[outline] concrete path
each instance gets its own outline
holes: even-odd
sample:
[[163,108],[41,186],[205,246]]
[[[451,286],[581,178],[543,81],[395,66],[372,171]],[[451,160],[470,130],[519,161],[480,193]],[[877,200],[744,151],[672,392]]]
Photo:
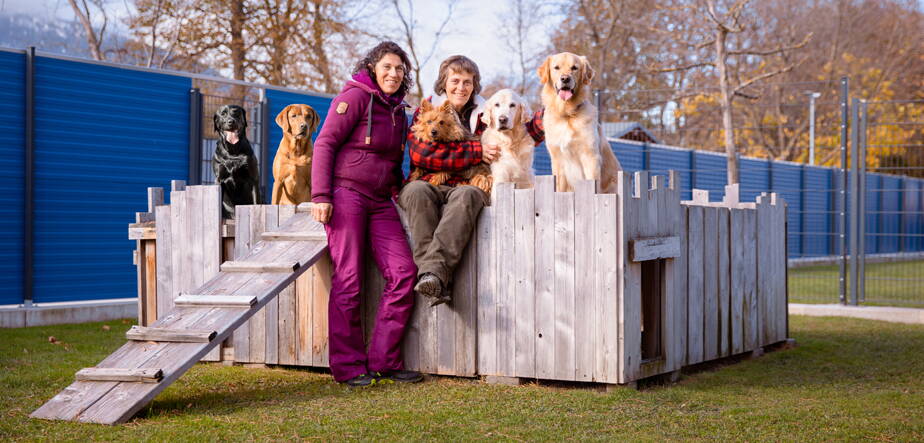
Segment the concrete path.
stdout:
[[900,323],[919,324],[924,324],[924,309],[892,307],[864,306],[847,306],[839,304],[800,304],[790,303],[788,309],[789,315],[826,316],[849,317],[877,320]]

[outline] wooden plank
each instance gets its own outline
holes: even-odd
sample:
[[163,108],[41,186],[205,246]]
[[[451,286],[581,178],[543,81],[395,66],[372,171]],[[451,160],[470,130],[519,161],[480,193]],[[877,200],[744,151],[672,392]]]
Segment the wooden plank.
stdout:
[[553,378],[555,371],[555,294],[554,290],[555,252],[554,246],[555,232],[554,176],[537,176],[534,195],[536,216],[535,227],[535,268],[535,295],[536,378],[549,379]]
[[312,327],[312,359],[315,366],[329,367],[328,317],[328,310],[331,285],[332,262],[329,253],[325,252],[315,264],[315,274],[312,281],[313,292]]
[[[254,314],[251,318],[249,324],[250,337],[249,340],[249,359],[251,363],[266,363],[266,326],[267,320],[266,309],[262,309]],[[259,234],[268,229],[274,229],[275,223],[269,223],[267,213],[276,210],[275,206],[260,205],[254,207],[254,211],[251,215],[251,231],[250,236],[254,244],[258,244]]]
[[555,370],[554,374],[556,380],[573,380],[575,375],[575,277],[574,258],[575,252],[574,211],[574,192],[557,192],[554,199],[555,211],[554,260],[555,264],[554,279],[555,307]]
[[156,383],[160,382],[163,376],[163,371],[158,368],[85,368],[78,371],[75,375],[75,379],[79,381],[106,381]]
[[709,203],[710,199],[708,190],[698,189],[692,189],[692,202],[696,203],[699,207]]
[[142,259],[144,263],[145,275],[143,283],[145,286],[145,316],[143,325],[148,325],[156,321],[158,309],[158,272],[157,247],[155,241],[142,241],[141,244],[144,252]]
[[148,207],[147,212],[151,213],[155,212],[157,206],[160,206],[164,204],[164,189],[159,187],[147,187],[147,195]]
[[596,337],[594,381],[609,383],[618,382],[619,364],[619,345],[618,300],[620,279],[618,261],[618,203],[616,194],[600,194],[594,196],[594,254],[595,258],[594,269],[594,333]]
[[[261,234],[261,239],[267,241],[327,241],[327,236],[325,231],[298,231],[296,232],[265,232]],[[285,208],[294,208],[294,206],[280,206],[280,212]]]
[[756,288],[757,283],[756,226],[756,210],[750,209],[744,211],[744,263],[745,267],[744,280],[744,341],[745,351],[751,351],[759,346],[760,319],[758,313],[758,302]]
[[313,305],[313,286],[312,282],[316,268],[316,264],[297,278],[294,287],[296,334],[295,340],[296,344],[296,360],[295,364],[301,366],[313,366],[312,351],[312,347],[313,339],[312,335]]
[[594,324],[594,296],[595,284],[593,280],[594,272],[594,220],[594,197],[597,185],[593,180],[582,180],[575,183],[574,210],[574,264],[575,268],[574,319],[575,372],[574,379],[578,381],[592,381],[595,367],[595,350],[598,346],[597,341],[599,337]]
[[172,255],[172,285],[173,293],[169,295],[170,303],[166,312],[173,308],[172,300],[182,292],[193,290],[191,283],[192,274],[188,271],[191,267],[191,254],[187,253],[185,246],[189,241],[187,237],[188,231],[186,224],[188,219],[187,215],[187,196],[186,191],[179,191],[175,190],[170,193],[171,219],[171,244],[168,250]]
[[[297,363],[297,357],[298,337],[296,321],[296,282],[282,290],[277,297],[278,311],[278,343],[277,348],[278,364],[293,365]],[[295,214],[295,205],[282,205],[278,207],[280,223],[283,223]],[[326,244],[326,234],[322,242]],[[315,233],[319,231],[309,231],[306,233]]]
[[758,338],[757,345],[762,346],[769,344],[771,340],[773,323],[768,321],[772,315],[770,311],[772,300],[770,279],[773,274],[771,258],[772,254],[772,233],[769,225],[772,221],[772,210],[769,196],[764,193],[757,197],[755,238],[756,236],[756,272],[757,314],[760,321],[760,327],[757,333]]
[[288,273],[298,269],[300,265],[298,262],[286,263],[288,262],[269,262],[265,263],[237,261],[227,261],[221,264],[221,272],[239,272],[262,273]]
[[215,338],[216,332],[213,330],[189,329],[182,330],[178,329],[148,327],[133,325],[126,333],[127,340],[152,341],[177,342],[208,342]]
[[[254,243],[252,235],[251,225],[252,215],[255,210],[255,206],[245,205],[239,205],[235,207],[235,229],[234,250],[233,259],[241,259],[248,253]],[[250,321],[247,321],[233,333],[231,340],[232,346],[234,350],[234,361],[240,363],[250,363]]]
[[745,295],[744,281],[747,270],[745,260],[745,251],[747,247],[745,243],[744,220],[746,210],[733,208],[730,211],[730,266],[731,270],[730,277],[730,321],[731,353],[738,354],[745,351],[744,342],[743,316]]
[[515,284],[515,303],[516,309],[513,320],[515,349],[515,369],[511,375],[522,377],[536,378],[535,299],[535,194],[535,189],[514,190],[515,208],[515,230],[514,239],[516,260],[510,264]]
[[664,237],[642,238],[630,241],[631,260],[636,262],[659,259],[660,258],[674,258],[679,257],[681,248],[679,236],[666,236]]
[[[222,260],[222,234],[221,191],[219,185],[199,186],[198,201],[199,205],[198,212],[192,215],[198,217],[202,234],[202,255],[200,264],[201,268],[200,280],[195,282],[198,286],[218,274],[220,264]],[[204,357],[203,361],[221,361],[223,344],[217,346]]]
[[451,375],[462,376],[477,376],[477,337],[476,333],[477,325],[477,258],[475,254],[477,250],[477,236],[472,235],[456,271],[454,282],[452,306],[455,312],[455,359]]
[[248,308],[256,304],[257,296],[217,295],[182,294],[175,299],[175,305],[182,307],[197,307],[195,306],[210,307],[243,308]]
[[636,380],[639,375],[641,360],[641,266],[629,260],[628,249],[628,241],[639,237],[642,224],[647,217],[642,213],[644,209],[640,198],[647,198],[648,176],[647,172],[637,172],[632,175],[620,174],[618,187],[620,206],[618,213],[621,232],[620,245],[620,263],[623,284],[621,290],[619,304],[619,336],[620,364],[619,383],[628,383]]
[[702,255],[703,271],[703,317],[704,321],[703,338],[703,344],[704,348],[703,359],[707,361],[716,359],[719,354],[719,346],[718,293],[718,266],[717,239],[718,220],[717,207],[704,207],[703,212],[703,251]]
[[496,355],[496,284],[496,255],[494,221],[495,207],[491,206],[483,208],[476,227],[477,273],[477,373],[497,375]]
[[[665,355],[665,366],[662,373],[677,371],[682,367],[686,352],[685,341],[682,348],[681,338],[686,332],[686,327],[680,328],[675,321],[681,306],[686,310],[686,303],[682,301],[685,296],[685,286],[680,286],[681,281],[685,278],[686,270],[682,270],[676,258],[664,260],[663,267],[665,273],[664,280],[665,291],[662,315],[663,335]],[[679,247],[683,233],[684,221],[681,215],[680,196],[681,185],[679,173],[675,171],[669,171],[669,181],[661,195],[658,212],[659,222],[659,234],[677,236]]]
[[783,341],[788,339],[788,291],[787,286],[788,282],[787,267],[788,252],[787,247],[787,216],[788,206],[782,198],[772,194],[776,199],[776,210],[775,214],[776,218],[774,225],[776,238],[775,244],[777,249],[774,253],[774,257],[776,261],[775,269],[779,277],[775,281],[775,290],[776,309],[775,316],[777,323],[775,330],[776,334],[776,341]]
[[679,214],[678,229],[680,229],[681,235],[681,255],[677,258],[676,263],[678,275],[677,282],[679,294],[677,300],[675,315],[676,334],[678,338],[677,345],[677,352],[678,364],[682,367],[688,365],[688,326],[689,292],[688,280],[689,270],[689,227],[688,216],[689,206],[682,204],[678,208]]
[[[275,297],[266,304],[263,310],[265,314],[265,358],[264,363],[269,364],[278,364],[278,329],[279,325],[278,310],[278,297]],[[265,215],[266,219],[264,229],[267,231],[272,231],[279,230],[280,222],[280,206],[274,205],[270,205],[265,211]],[[289,271],[280,271],[288,273],[300,266],[297,262],[275,262],[278,263],[294,263],[293,268]]]
[[704,351],[703,329],[704,325],[704,277],[703,273],[704,267],[704,208],[700,206],[689,206],[688,211],[689,240],[688,261],[688,290],[687,355],[687,364],[695,364],[703,361]]
[[498,284],[496,332],[498,375],[509,376],[514,375],[516,358],[515,339],[515,327],[514,320],[516,313],[516,282],[512,272],[513,263],[521,258],[516,255],[515,234],[515,214],[514,187],[513,183],[502,183],[497,185],[492,193],[493,203],[496,213],[495,225],[498,251],[497,274]]
[[717,278],[719,333],[719,353],[720,357],[731,355],[730,337],[731,331],[730,281],[729,244],[729,208],[719,207],[717,222],[717,263],[718,273]]

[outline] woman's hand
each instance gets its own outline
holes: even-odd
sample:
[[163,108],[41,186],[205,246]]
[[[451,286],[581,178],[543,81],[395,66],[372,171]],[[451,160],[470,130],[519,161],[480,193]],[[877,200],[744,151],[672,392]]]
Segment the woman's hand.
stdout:
[[492,144],[482,144],[482,160],[486,163],[491,163],[497,158],[499,153],[499,149],[498,145]]
[[326,225],[329,221],[332,213],[333,208],[331,203],[313,203],[311,212],[313,217],[316,221]]

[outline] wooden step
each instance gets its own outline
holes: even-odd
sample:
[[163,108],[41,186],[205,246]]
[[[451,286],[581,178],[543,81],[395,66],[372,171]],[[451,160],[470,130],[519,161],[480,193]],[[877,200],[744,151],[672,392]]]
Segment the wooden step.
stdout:
[[269,241],[326,241],[327,239],[326,232],[322,231],[302,231],[300,232],[264,232],[261,236],[262,240]]
[[313,206],[313,203],[309,202],[303,202],[305,203],[301,203],[296,206],[296,212],[299,213],[310,213]]
[[269,273],[273,272],[284,273],[288,273],[297,270],[300,266],[298,262],[257,262],[235,261],[227,261],[220,265],[221,272],[265,272]]
[[179,329],[148,327],[134,325],[130,330],[125,333],[128,340],[143,341],[168,342],[205,343],[212,341],[218,333],[213,330]]
[[76,373],[75,379],[79,381],[124,382],[132,382],[159,383],[163,376],[163,370],[155,368],[138,368],[134,369],[118,368],[99,368],[93,367],[82,369]]
[[225,295],[203,295],[183,294],[174,299],[174,305],[178,307],[233,307],[248,308],[257,303],[257,296]]

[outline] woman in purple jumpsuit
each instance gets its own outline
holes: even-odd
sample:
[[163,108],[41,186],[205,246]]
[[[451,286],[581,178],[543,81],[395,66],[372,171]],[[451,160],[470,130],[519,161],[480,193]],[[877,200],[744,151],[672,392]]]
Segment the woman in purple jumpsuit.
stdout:
[[[406,53],[394,42],[381,42],[356,64],[352,78],[333,100],[320,133],[315,142],[312,169],[312,212],[315,219],[325,225],[333,266],[329,307],[329,337],[330,367],[335,380],[353,386],[369,386],[377,377],[406,382],[419,382],[423,378],[419,372],[404,370],[401,342],[414,305],[413,289],[417,271],[406,236],[393,201],[403,181],[402,164],[407,128],[403,98],[414,82],[407,71],[410,63]],[[360,321],[360,289],[367,247],[386,281],[367,353]]]

